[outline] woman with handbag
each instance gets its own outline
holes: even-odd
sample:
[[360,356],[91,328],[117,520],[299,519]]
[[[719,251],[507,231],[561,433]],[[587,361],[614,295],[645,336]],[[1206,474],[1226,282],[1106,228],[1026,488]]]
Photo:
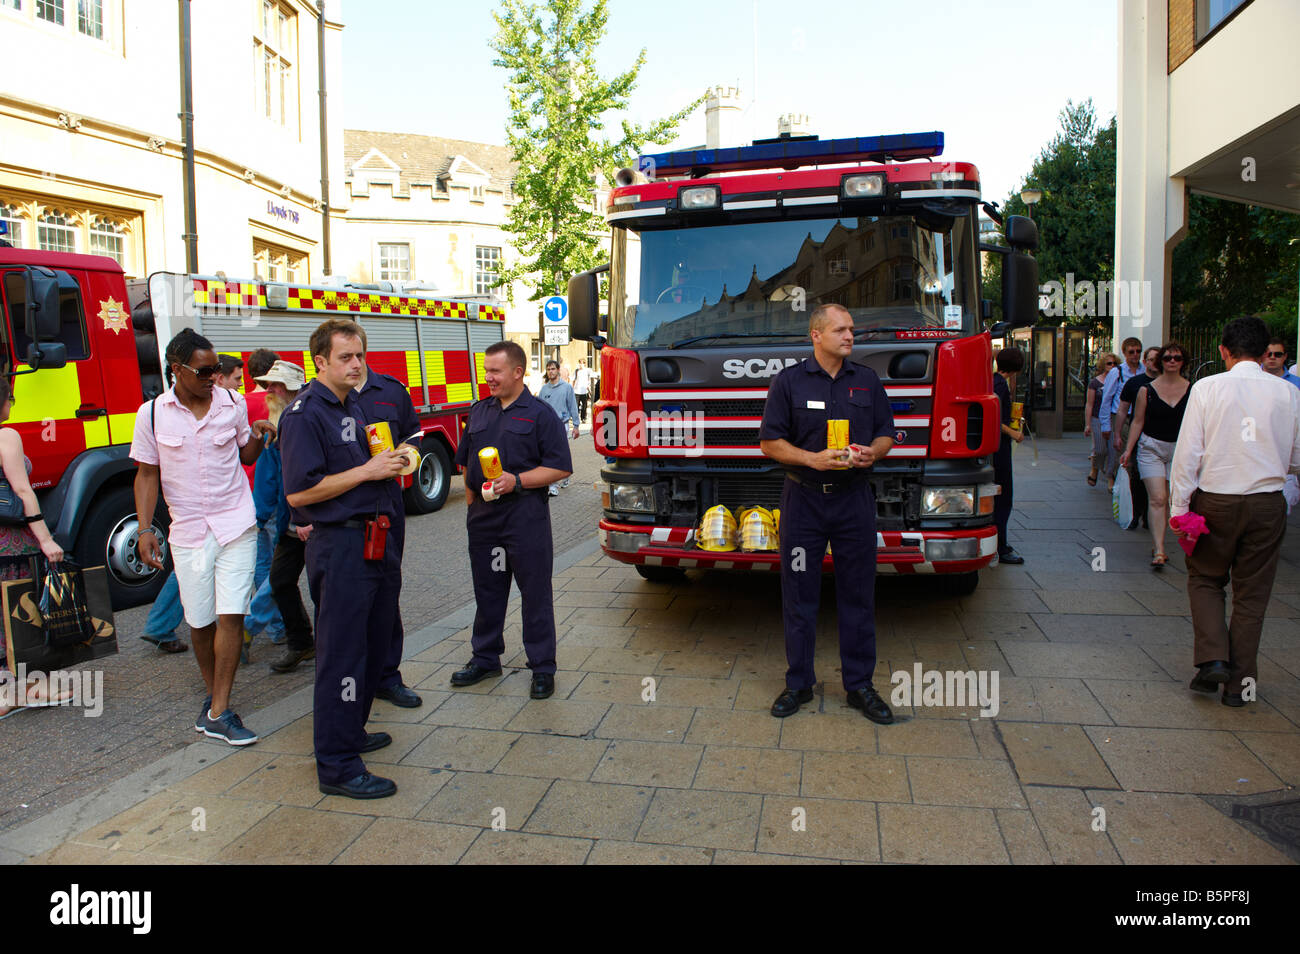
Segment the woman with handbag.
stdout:
[[[21,436],[14,428],[0,426],[0,464],[4,473],[0,477],[0,580],[15,580],[31,577],[30,563],[32,556],[39,553],[53,563],[63,559],[64,551],[54,539],[44,521],[39,502],[29,480],[30,460],[25,456]],[[14,402],[10,378],[0,375],[0,425],[8,419]],[[47,699],[38,688],[49,683],[30,679],[26,695],[28,706],[59,704],[67,699]],[[17,697],[8,692],[7,686],[0,689],[0,719],[22,707],[5,704]],[[6,667],[0,679],[13,680]],[[0,656],[5,652],[0,645]]]

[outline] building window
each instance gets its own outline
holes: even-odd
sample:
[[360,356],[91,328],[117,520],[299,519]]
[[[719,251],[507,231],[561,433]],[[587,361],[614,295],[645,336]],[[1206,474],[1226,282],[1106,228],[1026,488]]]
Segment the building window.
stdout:
[[91,254],[103,255],[114,258],[119,264],[125,266],[125,229],[121,223],[102,216],[95,216],[91,221],[89,232],[89,249]]
[[21,11],[22,7],[21,0],[0,0],[0,8],[9,8],[14,10]]
[[0,237],[16,248],[25,247],[25,220],[20,209],[12,204],[0,203],[0,220],[5,226],[5,232]]
[[78,31],[82,34],[97,39],[103,39],[103,0],[78,0]]
[[893,272],[893,284],[891,301],[911,301],[913,297],[912,291],[913,285],[913,268],[911,263],[895,265]]
[[409,244],[379,244],[379,281],[396,281],[407,280],[411,279],[410,254]]
[[60,25],[64,25],[64,7],[63,0],[36,0],[36,14],[37,18]]
[[1250,0],[1196,0],[1195,11],[1195,42],[1199,43],[1237,10],[1245,5]]
[[254,38],[255,85],[257,92],[257,106],[261,115],[282,126],[292,125],[296,113],[296,87],[294,83],[293,63],[296,59],[296,16],[290,7],[274,0],[262,0],[260,16]]
[[292,284],[307,281],[307,256],[299,251],[254,239],[253,246],[254,268],[255,276],[263,281]]
[[501,248],[497,247],[486,247],[478,246],[476,250],[475,273],[475,294],[490,294],[494,292],[494,287],[500,277]]
[[37,219],[37,230],[38,248],[44,251],[77,252],[76,240],[77,224],[71,215],[55,210],[48,210]]

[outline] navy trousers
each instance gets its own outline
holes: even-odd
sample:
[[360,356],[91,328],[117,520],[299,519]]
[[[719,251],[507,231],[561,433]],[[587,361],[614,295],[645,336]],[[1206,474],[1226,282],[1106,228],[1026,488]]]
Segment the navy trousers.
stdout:
[[522,596],[523,642],[530,669],[536,674],[555,673],[556,634],[552,593],[553,543],[547,498],[544,490],[517,496],[511,493],[491,502],[478,501],[469,506],[467,520],[470,560],[477,608],[472,633],[473,663],[490,670],[498,667],[505,648],[503,629],[512,578],[517,582]]
[[[399,609],[394,615],[394,625],[379,682],[379,688],[388,689],[403,685],[400,666],[404,643],[404,632]],[[395,551],[398,563],[399,575],[404,548],[405,514],[400,512],[392,519],[392,525],[388,531],[387,546]]]
[[1013,475],[1010,439],[1004,436],[1002,440],[1006,447],[993,454],[994,480],[1001,486],[1001,490],[994,500],[994,520],[997,530],[998,554],[1006,554],[1010,548],[1007,536],[1007,529],[1010,515],[1013,505]]
[[316,607],[316,666],[314,696],[314,745],[320,783],[340,785],[367,770],[359,753],[366,737],[365,727],[391,641],[400,591],[400,561],[391,542],[382,561],[363,560],[364,529],[316,524],[305,546],[309,585]]
[[814,687],[817,680],[814,670],[815,634],[821,594],[823,557],[829,541],[834,563],[842,679],[846,692],[870,686],[876,663],[874,612],[874,586],[876,571],[876,510],[874,496],[867,481],[857,488],[834,494],[824,494],[786,479],[782,495],[780,529],[782,603],[788,666],[786,686],[796,690]]

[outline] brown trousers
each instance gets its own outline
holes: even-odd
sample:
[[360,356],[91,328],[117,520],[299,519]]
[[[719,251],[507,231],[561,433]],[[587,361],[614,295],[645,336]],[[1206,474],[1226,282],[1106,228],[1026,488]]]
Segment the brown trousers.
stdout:
[[[1194,663],[1198,665],[1217,660],[1227,661],[1231,671],[1225,691],[1240,694],[1244,677],[1258,678],[1256,661],[1265,611],[1270,598],[1286,522],[1286,505],[1281,492],[1240,495],[1221,495],[1196,490],[1190,499],[1190,510],[1205,517],[1208,532],[1199,538],[1192,554],[1187,558],[1188,590],[1194,633]],[[1225,625],[1225,588],[1231,580],[1233,595],[1231,624]]]

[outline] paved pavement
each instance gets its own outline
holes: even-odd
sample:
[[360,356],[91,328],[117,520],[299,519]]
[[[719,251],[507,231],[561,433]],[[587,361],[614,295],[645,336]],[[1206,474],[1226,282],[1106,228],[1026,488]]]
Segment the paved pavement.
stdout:
[[[120,655],[95,663],[104,671],[105,710],[99,718],[85,718],[81,710],[65,709],[24,712],[0,723],[0,745],[4,749],[6,770],[0,777],[0,831],[31,821],[126,776],[193,742],[192,723],[203,701],[204,688],[192,653],[166,655],[140,639],[149,606],[117,613]],[[472,599],[465,530],[463,482],[457,477],[444,507],[438,513],[409,518],[401,607],[409,632],[458,609]],[[591,538],[601,507],[593,488],[601,461],[586,433],[572,445],[576,469],[571,484],[551,503],[557,555]],[[281,652],[262,637],[253,644],[252,662],[238,671],[234,703],[246,723],[260,730],[259,711],[311,684],[315,667],[309,662],[291,674],[272,673],[268,663]],[[311,610],[304,573],[301,583],[305,604]],[[188,643],[188,627],[182,624],[179,631]]]
[[[529,701],[521,655],[504,678],[452,693],[447,676],[465,660],[469,607],[414,633],[405,670],[426,703],[415,711],[377,703],[370,729],[392,732],[395,744],[367,761],[400,785],[396,798],[359,803],[317,793],[311,754],[310,692],[301,689],[257,714],[263,741],[245,750],[199,741],[26,825],[0,833],[0,859],[68,863],[224,862],[411,863],[425,862],[666,863],[840,862],[1081,863],[1284,863],[1300,861],[1295,835],[1300,775],[1300,535],[1289,533],[1264,632],[1259,703],[1233,710],[1185,688],[1192,671],[1183,561],[1177,547],[1164,573],[1150,572],[1148,539],[1114,527],[1103,491],[1085,486],[1085,442],[1070,439],[1018,451],[1013,540],[1027,565],[991,568],[968,598],[938,595],[928,579],[884,580],[878,586],[879,688],[900,670],[979,670],[999,674],[998,713],[983,719],[977,705],[897,707],[898,724],[877,728],[846,706],[838,683],[832,586],[824,592],[817,699],[796,716],[776,721],[765,711],[784,683],[779,597],[772,577],[707,574],[680,585],[650,584],[583,543],[560,559],[555,581],[560,671],[553,700]],[[518,603],[509,616],[507,647],[519,647]]]

